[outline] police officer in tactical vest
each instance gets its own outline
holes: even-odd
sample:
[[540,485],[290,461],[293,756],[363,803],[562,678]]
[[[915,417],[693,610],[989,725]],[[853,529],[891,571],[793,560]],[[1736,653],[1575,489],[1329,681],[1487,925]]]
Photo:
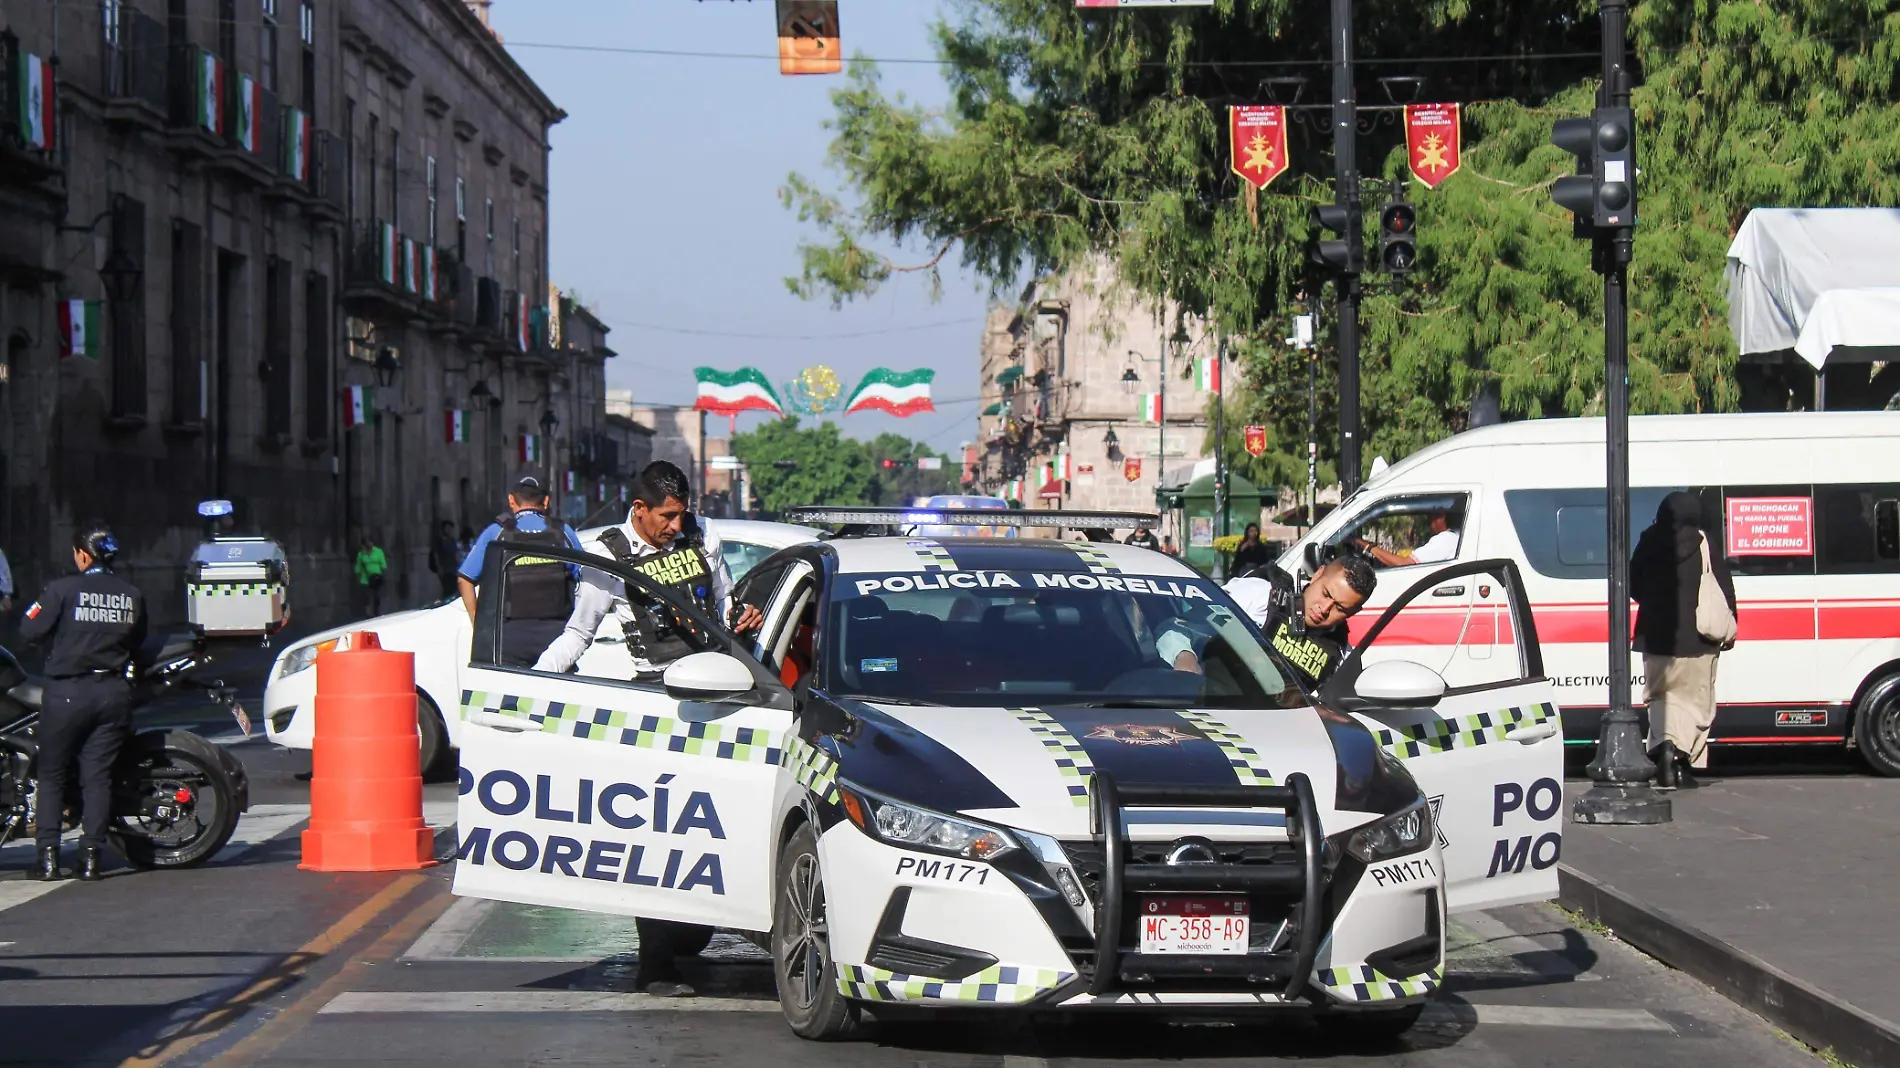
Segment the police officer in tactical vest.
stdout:
[[73,543],[73,561],[81,574],[56,579],[26,612],[21,634],[28,644],[49,643],[45,665],[46,682],[38,730],[38,788],[36,800],[37,873],[40,880],[60,880],[59,847],[68,770],[77,758],[81,788],[82,836],[77,874],[85,882],[101,879],[101,854],[110,815],[112,767],[130,730],[133,696],[127,669],[148,630],[144,600],[139,589],[113,573],[111,565],[119,546],[106,526],[93,522],[81,528]]
[[[663,460],[650,463],[637,478],[627,523],[605,530],[592,550],[612,557],[658,585],[668,587],[715,621],[729,621],[732,631],[742,634],[758,629],[764,619],[758,606],[731,604],[731,580],[717,535],[687,509],[691,491],[686,475],[676,465]],[[638,676],[652,677],[677,659],[696,651],[692,625],[664,604],[590,568],[578,589],[574,613],[565,630],[534,665],[537,671],[568,672],[590,646],[602,621],[611,610],[619,620]],[[708,930],[695,925],[637,917],[640,986],[649,994],[671,997],[692,996],[695,992],[680,972],[675,956],[681,946],[703,947]]]
[[[531,666],[564,627],[573,608],[573,567],[532,553],[512,556],[505,565],[501,663],[521,667]],[[458,588],[472,621],[476,610],[476,593],[488,547],[499,539],[504,545],[581,549],[581,541],[569,525],[552,523],[546,514],[550,493],[540,474],[530,469],[518,475],[508,495],[509,512],[498,517],[476,538],[459,571]]]
[[1299,673],[1302,690],[1310,693],[1330,678],[1348,650],[1347,620],[1359,611],[1376,587],[1376,574],[1367,558],[1350,552],[1324,565],[1303,590],[1296,593],[1294,580],[1275,565],[1263,565],[1228,583],[1224,589],[1260,628],[1280,658]]

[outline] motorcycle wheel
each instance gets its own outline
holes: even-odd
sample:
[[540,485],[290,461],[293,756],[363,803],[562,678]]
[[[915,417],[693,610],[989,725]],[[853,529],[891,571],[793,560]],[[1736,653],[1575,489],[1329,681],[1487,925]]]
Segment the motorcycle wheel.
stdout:
[[[138,736],[131,741],[115,782],[113,816],[109,831],[113,843],[132,865],[141,869],[194,867],[208,860],[227,844],[235,831],[238,817],[233,789],[214,752],[203,752],[211,744],[179,731]],[[173,805],[180,790],[189,790],[191,801],[181,816],[161,818],[148,814],[152,805],[169,799]]]

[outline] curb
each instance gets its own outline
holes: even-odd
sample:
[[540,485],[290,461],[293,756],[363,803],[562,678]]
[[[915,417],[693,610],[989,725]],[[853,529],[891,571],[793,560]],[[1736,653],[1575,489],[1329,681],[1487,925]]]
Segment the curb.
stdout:
[[1559,865],[1559,904],[1611,929],[1619,937],[1652,956],[1706,984],[1737,1004],[1757,1013],[1815,1049],[1828,1050],[1852,1065],[1900,1065],[1900,1027],[1829,994],[1742,950],[1565,865]]

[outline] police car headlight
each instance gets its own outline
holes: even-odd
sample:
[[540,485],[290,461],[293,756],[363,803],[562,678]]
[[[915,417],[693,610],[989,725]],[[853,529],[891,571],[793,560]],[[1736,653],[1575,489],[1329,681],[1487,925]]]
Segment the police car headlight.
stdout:
[[282,657],[277,678],[285,678],[314,666],[315,660],[320,653],[334,649],[338,643],[336,639],[332,639],[291,649]]
[[904,804],[840,786],[842,806],[851,822],[861,830],[891,845],[924,850],[967,859],[988,861],[1017,848],[1015,842],[1001,829]]
[[1356,830],[1348,838],[1346,850],[1362,862],[1372,863],[1422,850],[1431,843],[1435,834],[1429,807],[1423,798],[1399,811]]

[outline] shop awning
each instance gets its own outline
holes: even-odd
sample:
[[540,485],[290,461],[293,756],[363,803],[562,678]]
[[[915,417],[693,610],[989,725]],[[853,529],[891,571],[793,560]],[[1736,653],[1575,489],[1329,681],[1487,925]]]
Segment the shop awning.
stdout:
[[991,404],[984,409],[981,414],[984,416],[996,416],[1001,414],[1004,410],[1004,406],[1002,402],[998,401]]
[[997,373],[993,381],[1000,385],[1010,385],[1022,377],[1024,370],[1021,365],[1010,365]]

